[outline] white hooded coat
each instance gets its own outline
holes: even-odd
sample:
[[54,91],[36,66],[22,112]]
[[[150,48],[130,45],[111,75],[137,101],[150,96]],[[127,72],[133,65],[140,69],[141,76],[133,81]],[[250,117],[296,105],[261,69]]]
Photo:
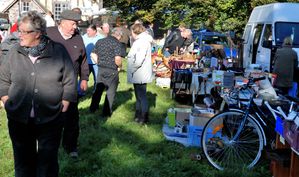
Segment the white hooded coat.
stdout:
[[152,73],[151,52],[151,44],[153,40],[153,39],[147,32],[143,32],[137,36],[128,54],[127,76],[127,79],[129,83],[138,84],[148,83],[152,82],[153,77],[152,79],[153,73]]

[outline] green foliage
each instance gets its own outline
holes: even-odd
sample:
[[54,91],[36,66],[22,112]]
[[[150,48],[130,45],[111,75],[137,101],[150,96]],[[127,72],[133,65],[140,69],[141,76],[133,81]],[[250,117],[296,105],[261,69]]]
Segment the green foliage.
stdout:
[[124,19],[131,21],[138,18],[142,19],[145,21],[158,21],[162,23],[161,29],[169,29],[175,26],[179,26],[180,23],[184,23],[193,28],[198,29],[203,27],[214,30],[223,32],[231,30],[235,31],[237,34],[241,35],[245,25],[253,8],[259,5],[267,4],[275,2],[299,2],[299,0],[193,0],[189,1],[173,0],[150,0],[146,1],[128,0],[120,0],[118,1],[109,1],[108,3],[117,9],[121,10],[121,14]]

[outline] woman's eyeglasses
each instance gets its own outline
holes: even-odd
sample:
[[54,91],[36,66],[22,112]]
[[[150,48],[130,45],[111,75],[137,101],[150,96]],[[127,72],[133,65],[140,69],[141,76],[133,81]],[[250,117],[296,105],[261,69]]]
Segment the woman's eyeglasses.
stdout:
[[26,35],[37,31],[32,30],[30,31],[18,31],[18,33],[22,35]]

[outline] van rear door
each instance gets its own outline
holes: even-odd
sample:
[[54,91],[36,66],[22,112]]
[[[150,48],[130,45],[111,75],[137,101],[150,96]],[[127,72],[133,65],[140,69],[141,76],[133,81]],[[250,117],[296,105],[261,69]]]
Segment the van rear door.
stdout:
[[272,24],[265,24],[262,32],[261,39],[259,42],[256,55],[256,63],[261,65],[261,66],[263,70],[267,70],[269,72],[271,71],[270,67],[271,65],[271,61],[272,55],[271,57],[272,39]]
[[252,47],[252,26],[254,25],[250,24],[247,24],[245,28],[244,34],[243,37],[243,56],[242,54],[243,62],[243,67],[246,68],[250,63],[251,65],[252,51],[251,53]]
[[259,44],[260,46],[260,41],[263,28],[263,24],[248,24],[245,29],[245,32],[243,38],[244,39],[243,46],[243,66],[245,69],[248,65],[256,63],[257,56],[258,50]]

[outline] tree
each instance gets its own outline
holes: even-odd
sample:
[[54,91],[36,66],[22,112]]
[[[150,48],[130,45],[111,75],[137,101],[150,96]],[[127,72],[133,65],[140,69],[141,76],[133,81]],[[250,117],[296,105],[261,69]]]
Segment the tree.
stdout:
[[169,29],[175,26],[179,26],[182,22],[193,29],[206,28],[222,32],[229,31],[234,31],[240,36],[243,32],[243,30],[254,7],[265,4],[276,2],[299,2],[299,0],[277,0],[279,1],[271,0],[191,0],[187,1],[175,0],[149,0],[145,1],[131,0],[112,0],[104,4],[105,7],[112,7],[119,11],[123,18],[129,21],[133,21],[136,19],[142,19],[143,21],[154,22],[160,22],[160,29]]

